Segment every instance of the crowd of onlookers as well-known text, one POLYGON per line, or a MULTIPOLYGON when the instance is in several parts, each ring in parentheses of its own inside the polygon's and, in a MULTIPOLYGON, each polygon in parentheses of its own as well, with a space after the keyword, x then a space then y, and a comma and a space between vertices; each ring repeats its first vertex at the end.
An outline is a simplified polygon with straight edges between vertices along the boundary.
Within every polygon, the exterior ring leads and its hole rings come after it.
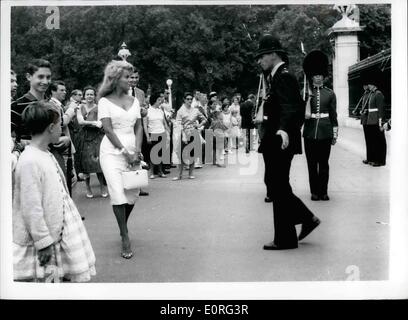
MULTIPOLYGON (((242 101, 241 94, 235 93, 231 99, 225 96, 220 99, 216 92, 205 93, 195 90, 191 93, 185 93, 182 105, 176 110, 174 103, 169 100, 169 89, 149 90, 147 97, 138 86, 139 80, 139 73, 136 69, 129 79, 129 94, 139 99, 143 124, 143 136, 142 151, 146 165, 151 170, 150 179, 160 177, 165 178, 176 162, 181 163, 175 151, 175 147, 183 137, 183 133, 188 132, 189 126, 197 127, 201 136, 200 140, 203 145, 202 154, 194 158, 194 165, 185 163, 184 167, 191 168, 189 177, 193 178, 193 170, 200 168, 205 164, 205 130, 210 129, 214 131, 213 164, 221 167, 225 166, 224 156, 245 143, 245 151, 249 153, 251 139, 250 130, 254 128, 252 121, 255 102, 255 96, 251 93, 246 101, 242 101), (150 150, 161 141, 170 155, 170 159, 156 163, 150 158, 150 150), (192 121, 182 120, 182 111, 190 107, 197 111, 198 118, 192 121), (193 122, 198 123, 201 119, 201 124, 196 126, 193 122), (156 140, 153 136, 160 136, 156 140), (247 133, 244 138, 242 133, 247 133)), ((16 142, 13 148, 16 160, 21 149, 29 140, 29 133, 25 131, 20 119, 22 110, 27 104, 35 100, 47 99, 59 107, 63 118, 61 142, 58 146, 53 146, 52 150, 63 170, 68 181, 86 181, 86 197, 91 198, 95 197, 90 182, 91 174, 95 173, 99 181, 101 197, 108 197, 106 183, 99 162, 99 148, 104 132, 101 123, 98 119, 97 91, 96 87, 88 86, 83 89, 73 89, 68 96, 66 84, 61 80, 53 81, 49 77, 46 84, 40 83, 32 64, 28 69, 30 88, 29 92, 13 101, 12 114, 12 131, 16 142)), ((12 99, 16 98, 16 76, 12 70, 12 99)), ((39 70, 44 69, 45 60, 37 60, 37 66, 39 70)), ((148 193, 142 190, 142 196, 148 193)))

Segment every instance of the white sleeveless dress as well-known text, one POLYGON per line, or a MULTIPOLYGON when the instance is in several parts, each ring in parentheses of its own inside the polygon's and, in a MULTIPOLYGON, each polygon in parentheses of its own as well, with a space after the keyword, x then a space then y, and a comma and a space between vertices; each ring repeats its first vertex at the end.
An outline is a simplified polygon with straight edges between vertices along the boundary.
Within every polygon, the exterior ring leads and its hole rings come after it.
MULTIPOLYGON (((111 205, 134 204, 139 194, 139 189, 127 191, 124 191, 121 172, 128 170, 128 163, 125 157, 110 141, 106 135, 105 135, 101 142, 100 151, 100 164, 107 183, 108 190, 110 195, 111 205)), ((141 118, 139 101, 135 98, 133 103, 129 110, 125 110, 104 97, 98 102, 98 120, 105 118, 110 118, 112 123, 113 130, 124 147, 130 152, 135 152, 136 146, 136 137, 134 131, 134 127, 137 119, 141 118)))

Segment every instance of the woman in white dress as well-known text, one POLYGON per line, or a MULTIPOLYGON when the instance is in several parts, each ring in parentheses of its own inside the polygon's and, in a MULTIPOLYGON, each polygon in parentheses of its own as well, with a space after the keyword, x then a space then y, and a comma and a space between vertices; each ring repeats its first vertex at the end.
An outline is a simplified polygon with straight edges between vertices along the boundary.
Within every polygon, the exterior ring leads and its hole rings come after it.
POLYGON ((106 179, 111 202, 116 219, 119 226, 120 232, 122 239, 122 257, 128 259, 133 256, 130 240, 128 234, 127 222, 136 200, 138 196, 139 190, 125 191, 123 186, 122 177, 122 172, 139 164, 142 157, 141 153, 142 133, 142 126, 139 101, 135 98, 128 95, 129 86, 128 80, 133 71, 133 66, 125 61, 112 61, 106 66, 105 70, 104 79, 98 95, 98 118, 102 123, 105 134, 100 147, 100 162, 102 170, 106 179))

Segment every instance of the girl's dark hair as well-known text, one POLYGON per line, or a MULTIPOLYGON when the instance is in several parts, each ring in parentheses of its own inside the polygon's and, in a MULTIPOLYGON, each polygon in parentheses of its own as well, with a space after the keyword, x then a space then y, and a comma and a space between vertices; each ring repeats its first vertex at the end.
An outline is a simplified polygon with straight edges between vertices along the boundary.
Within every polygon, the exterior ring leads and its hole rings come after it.
POLYGON ((71 92, 70 97, 71 97, 77 94, 77 93, 81 93, 83 92, 79 89, 75 89, 71 92))
POLYGON ((155 90, 153 90, 150 96, 150 103, 151 105, 155 104, 157 100, 163 93, 159 91, 155 90))
POLYGON ((51 69, 51 65, 50 62, 44 59, 33 59, 26 67, 26 72, 32 75, 40 68, 47 68, 51 69))
POLYGON ((84 97, 86 92, 88 90, 93 90, 93 91, 96 97, 96 89, 92 86, 89 85, 85 87, 82 92, 83 92, 84 97))
POLYGON ((56 123, 61 115, 60 110, 52 103, 44 101, 35 101, 25 108, 22 114, 22 118, 25 125, 32 135, 43 133, 48 126, 52 123, 56 123))
POLYGON ((187 96, 189 96, 193 97, 193 96, 191 92, 185 92, 183 97, 185 100, 187 96))

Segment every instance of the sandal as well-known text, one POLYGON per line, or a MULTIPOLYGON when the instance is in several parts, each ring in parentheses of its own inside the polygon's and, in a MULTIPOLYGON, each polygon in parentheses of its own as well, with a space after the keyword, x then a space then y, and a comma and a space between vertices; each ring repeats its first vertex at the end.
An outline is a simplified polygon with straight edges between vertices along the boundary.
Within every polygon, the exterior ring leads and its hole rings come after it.
POLYGON ((123 252, 122 252, 121 256, 123 257, 121 258, 129 259, 133 257, 133 252, 127 252, 129 253, 123 252))
POLYGON ((175 177, 171 180, 176 181, 181 180, 183 178, 181 176, 177 176, 175 177))
POLYGON ((130 248, 131 248, 130 243, 130 241, 128 245, 123 245, 123 242, 122 245, 122 252, 121 254, 122 258, 128 259, 132 258, 133 254, 133 253, 130 248))
POLYGON ((190 174, 189 179, 195 179, 195 176, 191 175, 190 174))
POLYGON ((106 193, 102 193, 101 195, 103 198, 107 198, 109 194, 107 193, 109 192, 104 192, 106 193))
POLYGON ((87 193, 86 196, 88 198, 92 198, 95 196, 91 193, 87 193))

